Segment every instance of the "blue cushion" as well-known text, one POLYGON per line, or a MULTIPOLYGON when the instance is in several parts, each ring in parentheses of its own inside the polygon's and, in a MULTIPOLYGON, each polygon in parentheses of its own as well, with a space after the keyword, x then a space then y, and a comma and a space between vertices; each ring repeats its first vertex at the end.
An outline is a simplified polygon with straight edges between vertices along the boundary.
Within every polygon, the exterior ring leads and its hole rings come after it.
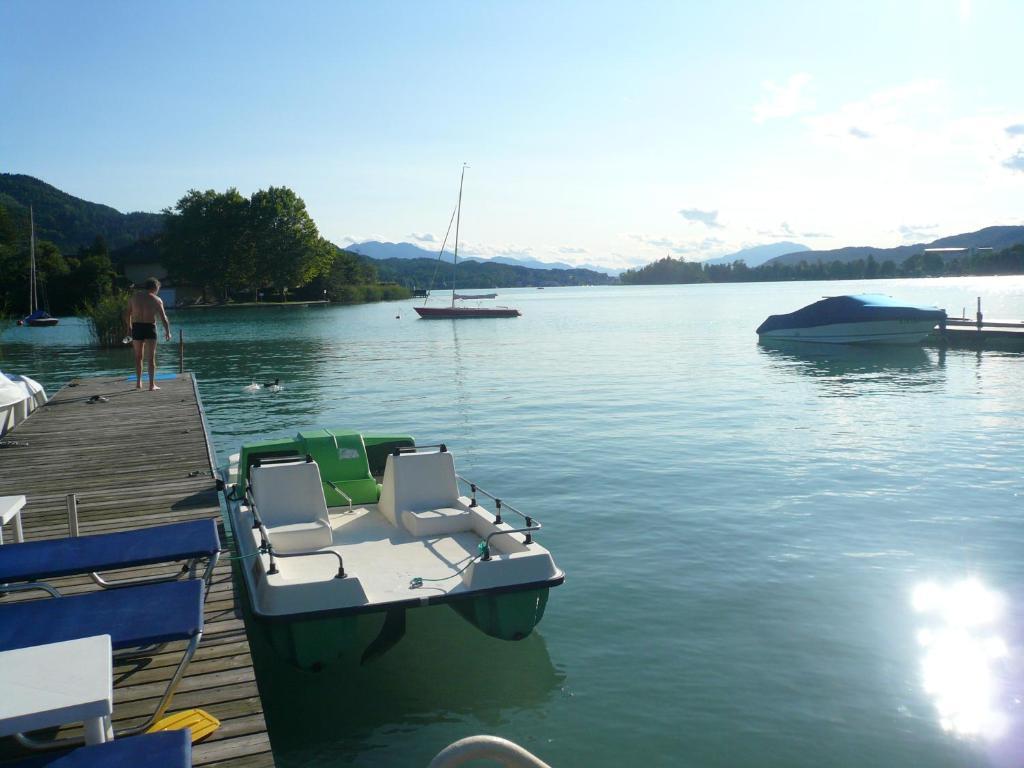
POLYGON ((119 739, 98 745, 81 747, 69 752, 39 755, 9 765, 8 768, 40 768, 44 766, 55 768, 138 768, 142 766, 149 768, 188 768, 191 764, 191 745, 190 734, 187 729, 153 733, 119 739))
POLYGON ((0 651, 105 634, 110 634, 113 650, 142 647, 147 645, 191 638, 202 629, 203 583, 199 578, 114 589, 56 598, 47 598, 0 605, 0 651))
POLYGON ((132 567, 214 555, 220 548, 215 519, 206 519, 120 532, 13 544, 0 546, 0 583, 43 579, 88 572, 132 567))

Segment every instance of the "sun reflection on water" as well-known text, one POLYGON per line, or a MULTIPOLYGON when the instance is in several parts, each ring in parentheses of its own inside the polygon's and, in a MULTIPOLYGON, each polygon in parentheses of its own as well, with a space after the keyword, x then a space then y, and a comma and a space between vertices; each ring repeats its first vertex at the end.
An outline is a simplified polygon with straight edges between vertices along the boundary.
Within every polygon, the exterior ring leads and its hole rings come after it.
POLYGON ((1001 634, 1000 624, 1005 608, 1005 600, 1001 594, 989 589, 976 578, 969 578, 947 586, 932 582, 921 583, 913 589, 912 605, 923 621, 916 637, 923 651, 922 672, 924 690, 934 701, 942 728, 958 736, 996 738, 1003 736, 1008 728, 1008 715, 1000 709, 1000 665, 1009 655, 1008 646, 1001 634))

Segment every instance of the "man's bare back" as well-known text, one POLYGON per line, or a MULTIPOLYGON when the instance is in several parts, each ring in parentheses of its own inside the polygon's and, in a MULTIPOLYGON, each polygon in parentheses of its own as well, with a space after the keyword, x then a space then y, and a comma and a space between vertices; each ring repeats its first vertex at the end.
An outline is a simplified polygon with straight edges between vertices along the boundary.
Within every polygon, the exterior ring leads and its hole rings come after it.
POLYGON ((151 277, 145 281, 144 290, 137 290, 130 299, 125 312, 125 323, 134 347, 136 367, 136 389, 142 389, 142 367, 144 354, 148 365, 150 391, 160 389, 155 383, 155 358, 157 339, 155 323, 158 318, 163 324, 165 340, 171 340, 169 321, 162 300, 157 296, 160 286, 159 281, 151 277))
POLYGON ((166 316, 163 301, 157 296, 146 290, 136 290, 130 300, 129 311, 133 322, 155 323, 158 317, 166 323, 166 316))

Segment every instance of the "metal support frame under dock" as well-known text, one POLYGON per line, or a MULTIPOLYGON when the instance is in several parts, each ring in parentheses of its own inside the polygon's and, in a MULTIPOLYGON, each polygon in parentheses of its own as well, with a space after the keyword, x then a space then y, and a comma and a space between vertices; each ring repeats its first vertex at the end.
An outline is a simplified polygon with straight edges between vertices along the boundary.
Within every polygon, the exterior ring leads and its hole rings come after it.
MULTIPOLYGON (((213 475, 213 456, 194 379, 187 373, 159 382, 160 392, 135 391, 133 377, 99 377, 74 380, 6 436, 0 454, 0 495, 25 495, 28 501, 21 514, 26 541, 69 536, 66 495, 76 493, 82 534, 103 533, 202 518, 220 518, 220 506, 213 475)), ((193 765, 256 768, 274 765, 241 610, 241 595, 235 592, 229 558, 220 558, 205 606, 205 627, 202 639, 167 713, 201 707, 222 721, 220 727, 207 739, 193 746, 193 765)), ((114 664, 114 726, 140 721, 144 713, 151 712, 180 655, 175 644, 169 652, 114 664)), ((53 580, 65 595, 96 588, 88 576, 53 580)), ((140 575, 167 571, 167 567, 152 566, 117 575, 140 575)), ((228 544, 221 527, 222 545, 228 544)))

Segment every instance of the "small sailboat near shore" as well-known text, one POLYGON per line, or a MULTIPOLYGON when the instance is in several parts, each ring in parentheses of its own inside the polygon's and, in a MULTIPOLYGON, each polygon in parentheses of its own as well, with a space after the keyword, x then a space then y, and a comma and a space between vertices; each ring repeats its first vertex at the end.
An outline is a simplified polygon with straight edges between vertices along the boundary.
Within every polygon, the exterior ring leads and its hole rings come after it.
MULTIPOLYGON (((453 252, 454 258, 453 263, 452 300, 449 306, 432 307, 428 306, 413 307, 421 319, 448 319, 502 317, 517 317, 522 314, 515 308, 505 307, 463 306, 455 302, 463 300, 479 300, 496 298, 496 293, 473 295, 459 294, 455 288, 455 277, 457 270, 458 243, 461 212, 461 205, 464 177, 466 165, 464 163, 460 179, 460 186, 457 206, 454 214, 455 224, 455 243, 453 252)), ((447 238, 447 233, 438 258, 443 254, 447 238)))
POLYGON ((30 205, 30 275, 29 296, 30 300, 29 313, 26 317, 19 321, 18 324, 33 327, 43 327, 54 326, 59 323, 59 319, 51 316, 39 306, 36 273, 34 226, 34 214, 30 205))

